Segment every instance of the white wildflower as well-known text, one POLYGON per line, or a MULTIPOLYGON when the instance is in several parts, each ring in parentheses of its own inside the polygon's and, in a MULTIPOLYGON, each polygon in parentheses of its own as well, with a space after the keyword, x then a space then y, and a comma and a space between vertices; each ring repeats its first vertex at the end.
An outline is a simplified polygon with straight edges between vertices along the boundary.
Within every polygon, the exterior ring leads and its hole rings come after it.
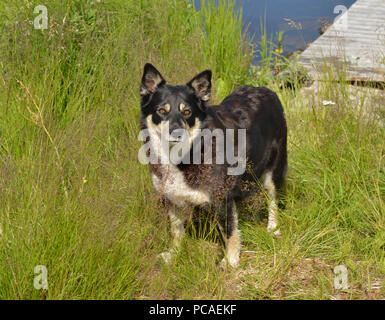
POLYGON ((332 101, 325 100, 322 102, 323 106, 333 105, 337 104, 336 103, 332 101))

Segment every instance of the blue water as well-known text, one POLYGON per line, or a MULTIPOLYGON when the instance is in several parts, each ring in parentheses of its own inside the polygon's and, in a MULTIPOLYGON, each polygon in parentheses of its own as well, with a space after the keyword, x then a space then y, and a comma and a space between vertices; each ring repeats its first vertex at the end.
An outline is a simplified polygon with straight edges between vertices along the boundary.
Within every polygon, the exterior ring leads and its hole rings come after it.
MULTIPOLYGON (((305 49, 307 45, 317 39, 320 35, 319 30, 322 25, 322 21, 327 21, 331 23, 338 17, 341 12, 337 10, 334 14, 336 6, 344 6, 348 9, 356 0, 237 0, 237 7, 242 4, 244 28, 253 39, 256 43, 260 40, 261 30, 261 19, 265 22, 267 36, 274 35, 280 31, 284 31, 283 42, 284 55, 300 49, 305 49), (284 19, 289 19, 295 23, 295 25, 291 22, 284 19)), ((196 7, 199 11, 201 0, 195 0, 196 7)))

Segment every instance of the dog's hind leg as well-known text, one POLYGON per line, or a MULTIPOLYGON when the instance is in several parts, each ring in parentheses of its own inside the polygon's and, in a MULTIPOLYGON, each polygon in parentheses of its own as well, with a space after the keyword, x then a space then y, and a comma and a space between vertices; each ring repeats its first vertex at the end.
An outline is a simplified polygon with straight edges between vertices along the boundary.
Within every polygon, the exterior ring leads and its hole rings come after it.
POLYGON ((186 220, 187 220, 186 215, 182 214, 180 214, 180 215, 176 213, 176 207, 172 207, 168 210, 168 214, 171 226, 171 231, 173 238, 173 247, 171 248, 167 251, 160 254, 160 256, 164 261, 165 263, 169 264, 179 248, 180 248, 181 242, 185 234, 185 229, 184 225, 186 220))
POLYGON ((238 215, 236 205, 233 200, 230 200, 225 203, 222 206, 219 213, 219 228, 222 234, 226 247, 226 256, 221 262, 220 264, 223 268, 227 263, 232 267, 237 267, 239 263, 241 245, 240 234, 238 227, 238 215))
POLYGON ((278 223, 278 212, 277 197, 276 186, 273 180, 273 178, 272 171, 268 171, 264 173, 262 177, 262 181, 263 185, 267 192, 268 198, 268 222, 267 229, 269 232, 273 232, 274 235, 280 235, 280 231, 281 230, 277 229, 278 223))

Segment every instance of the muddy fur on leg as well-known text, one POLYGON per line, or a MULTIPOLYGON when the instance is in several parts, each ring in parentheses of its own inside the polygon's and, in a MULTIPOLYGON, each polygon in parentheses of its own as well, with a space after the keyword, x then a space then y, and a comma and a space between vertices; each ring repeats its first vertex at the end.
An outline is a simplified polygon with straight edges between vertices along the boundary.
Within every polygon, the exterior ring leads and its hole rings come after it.
POLYGON ((219 212, 218 223, 219 221, 219 228, 225 243, 226 248, 226 252, 225 256, 219 265, 223 267, 228 264, 232 267, 237 267, 239 264, 241 245, 240 232, 238 228, 238 214, 235 202, 234 200, 227 200, 222 205, 219 212))
POLYGON ((178 252, 181 246, 182 241, 185 234, 185 222, 189 219, 189 215, 186 210, 180 209, 168 202, 168 214, 173 244, 171 248, 166 251, 159 254, 159 257, 163 259, 163 261, 167 264, 171 263, 172 260, 178 252))

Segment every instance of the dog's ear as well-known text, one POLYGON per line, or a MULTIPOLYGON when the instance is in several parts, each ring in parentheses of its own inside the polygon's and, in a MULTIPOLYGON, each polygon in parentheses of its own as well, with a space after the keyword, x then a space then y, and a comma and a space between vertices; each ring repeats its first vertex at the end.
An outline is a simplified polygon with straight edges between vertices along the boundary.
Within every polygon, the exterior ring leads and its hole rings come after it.
POLYGON ((148 63, 145 64, 140 89, 140 95, 143 96, 154 93, 158 88, 166 84, 166 80, 164 79, 160 73, 152 64, 148 63))
POLYGON ((190 81, 186 85, 194 89, 195 93, 196 96, 201 100, 205 102, 206 102, 210 99, 211 93, 211 80, 212 74, 211 70, 205 70, 197 75, 190 81))

